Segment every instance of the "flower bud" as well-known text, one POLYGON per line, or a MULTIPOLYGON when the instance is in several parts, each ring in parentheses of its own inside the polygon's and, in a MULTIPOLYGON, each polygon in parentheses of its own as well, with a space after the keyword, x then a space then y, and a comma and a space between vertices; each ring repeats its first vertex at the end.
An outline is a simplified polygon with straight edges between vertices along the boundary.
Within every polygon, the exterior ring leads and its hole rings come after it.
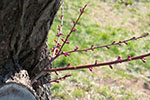
POLYGON ((93 67, 91 67, 88 69, 92 72, 93 71, 93 67))
POLYGON ((79 47, 77 45, 75 49, 74 48, 75 51, 79 49, 79 47))
POLYGON ((70 33, 69 35, 68 33, 67 38, 70 37, 70 33))
POLYGON ((61 39, 64 43, 65 40, 62 38, 61 39))
POLYGON ((53 82, 59 83, 59 81, 57 80, 53 82))
POLYGON ((142 60, 145 64, 146 61, 145 56, 144 58, 143 56, 142 60))
POLYGON ((55 47, 54 47, 50 49, 52 50, 50 51, 54 52, 55 47))
POLYGON ((132 60, 131 56, 128 56, 128 60, 131 61, 132 60))
POLYGON ((55 40, 53 41, 57 43, 57 40, 55 40))
POLYGON ((69 56, 71 55, 67 52, 64 52, 65 57, 69 56))
POLYGON ((55 71, 55 74, 58 75, 58 73, 59 72, 55 71))
POLYGON ((89 51, 87 50, 89 49, 84 49, 85 52, 89 51))
POLYGON ((56 55, 58 53, 58 49, 56 47, 56 55))
POLYGON ((115 44, 116 42, 117 41, 113 41, 112 44, 115 44))
POLYGON ((76 21, 73 21, 73 24, 76 25, 77 24, 76 21))
POLYGON ((60 31, 61 30, 61 26, 58 26, 58 30, 60 31))
POLYGON ((98 61, 96 59, 95 61, 95 65, 97 65, 98 61))
POLYGON ((113 69, 112 65, 109 65, 110 69, 113 69))
POLYGON ((69 44, 69 41, 66 41, 66 44, 69 44))
POLYGON ((120 41, 119 40, 118 45, 121 46, 122 41, 120 41))
POLYGON ((74 32, 78 29, 74 28, 73 27, 72 32, 74 32))
POLYGON ((110 49, 110 47, 108 46, 105 47, 108 49, 110 49))
POLYGON ((149 33, 146 33, 146 35, 149 35, 149 33))
POLYGON ((65 15, 61 15, 60 18, 62 20, 64 16, 65 15))
POLYGON ((71 67, 71 66, 70 62, 67 66, 67 67, 71 67))
POLYGON ((127 45, 129 43, 126 41, 123 42, 127 45))
POLYGON ((94 45, 91 45, 91 50, 94 51, 94 45))
POLYGON ((56 36, 58 37, 65 34, 61 33, 57 33, 56 36))
POLYGON ((61 44, 59 43, 57 43, 57 47, 60 48, 61 48, 61 44))
POLYGON ((80 12, 83 13, 84 11, 83 7, 82 9, 81 7, 80 12))
POLYGON ((135 40, 137 38, 135 37, 130 38, 135 40))
POLYGON ((37 83, 39 81, 36 80, 33 82, 37 83))
POLYGON ((118 60, 120 61, 122 59, 121 56, 118 56, 118 60))

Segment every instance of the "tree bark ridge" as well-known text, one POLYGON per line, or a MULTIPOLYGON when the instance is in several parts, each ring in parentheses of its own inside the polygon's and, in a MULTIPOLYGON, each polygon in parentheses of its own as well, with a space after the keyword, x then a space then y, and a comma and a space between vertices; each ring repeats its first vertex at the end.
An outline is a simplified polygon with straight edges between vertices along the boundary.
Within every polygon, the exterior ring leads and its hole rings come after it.
MULTIPOLYGON (((0 85, 1 89, 6 83, 8 83, 12 82, 18 84, 18 81, 23 85, 29 88, 28 89, 33 91, 30 80, 33 77, 43 69, 43 67, 49 63, 49 51, 46 46, 46 43, 48 32, 52 24, 56 14, 60 6, 60 1, 62 0, 0 0, 0 85), (23 83, 23 81, 24 77, 25 79, 23 83), (47 53, 42 53, 45 52, 47 53)), ((48 90, 50 86, 48 85, 43 85, 45 86, 33 88, 35 89, 37 94, 41 94, 45 88, 48 90), (37 92, 41 91, 41 93, 37 92)), ((47 94, 46 92, 45 96, 41 97, 41 100, 49 100, 50 98, 49 93, 47 94)), ((50 77, 48 74, 45 78, 50 77)), ((49 67, 51 66, 50 64, 49 67)), ((43 95, 38 95, 41 96, 43 95)))

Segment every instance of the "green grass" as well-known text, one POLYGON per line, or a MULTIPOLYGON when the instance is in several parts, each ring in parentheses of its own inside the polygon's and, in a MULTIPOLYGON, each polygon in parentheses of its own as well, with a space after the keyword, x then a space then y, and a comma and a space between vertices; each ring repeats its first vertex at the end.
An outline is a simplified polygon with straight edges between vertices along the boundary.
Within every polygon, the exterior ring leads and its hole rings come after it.
MULTIPOLYGON (((86 11, 80 20, 79 24, 77 26, 77 31, 73 33, 69 39, 70 43, 69 45, 65 45, 63 51, 72 50, 78 45, 80 49, 89 47, 93 44, 96 46, 105 44, 112 43, 113 40, 118 41, 131 38, 134 36, 139 36, 146 33, 146 32, 150 32, 150 15, 149 11, 150 7, 150 2, 139 0, 141 2, 135 2, 135 0, 129 0, 132 1, 132 5, 126 7, 125 4, 118 2, 113 2, 113 0, 71 0, 65 0, 64 17, 64 21, 63 32, 64 34, 63 39, 67 35, 72 26, 72 21, 76 19, 79 14, 79 9, 85 5, 83 4, 88 4, 86 11)), ((86 69, 74 71, 70 71, 60 72, 58 77, 54 74, 56 73, 52 73, 52 79, 63 76, 66 74, 72 74, 72 77, 62 81, 58 84, 52 83, 51 91, 53 100, 149 100, 150 98, 149 94, 150 90, 143 87, 145 82, 149 84, 150 79, 148 77, 150 74, 150 58, 146 58, 147 62, 143 63, 141 60, 133 61, 127 63, 123 63, 114 65, 114 69, 112 70, 107 66, 96 68, 95 67, 92 73, 86 69)), ((91 51, 87 52, 73 53, 68 57, 61 56, 53 62, 53 67, 61 67, 66 66, 69 62, 73 66, 78 65, 94 63, 96 59, 100 62, 110 61, 116 59, 119 54, 123 58, 127 58, 128 55, 135 56, 142 54, 148 53, 150 48, 150 36, 136 41, 132 41, 127 44, 129 45, 115 46, 111 46, 109 50, 105 48, 94 50, 92 53, 91 51)), ((56 39, 57 27, 60 23, 59 16, 60 18, 60 11, 59 11, 49 33, 48 40, 47 42, 50 48, 56 45, 53 40, 56 39)))

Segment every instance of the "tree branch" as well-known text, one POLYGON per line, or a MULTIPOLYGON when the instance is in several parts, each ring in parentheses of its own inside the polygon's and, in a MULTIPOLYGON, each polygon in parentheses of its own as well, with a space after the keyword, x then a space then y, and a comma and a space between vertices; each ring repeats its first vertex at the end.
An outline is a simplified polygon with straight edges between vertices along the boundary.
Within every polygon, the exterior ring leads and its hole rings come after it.
POLYGON ((117 60, 106 62, 102 63, 98 63, 85 65, 76 66, 62 67, 49 69, 44 71, 45 72, 54 72, 59 71, 74 70, 81 69, 93 67, 97 67, 107 65, 111 65, 119 63, 126 62, 139 59, 142 59, 143 62, 145 62, 145 57, 146 57, 150 56, 150 53, 149 53, 142 55, 133 57, 127 56, 129 57, 125 59, 121 59, 120 55, 117 60))
MULTIPOLYGON (((60 48, 56 56, 51 59, 50 62, 54 61, 57 57, 59 57, 61 53, 60 53, 62 50, 65 44, 67 44, 68 40, 68 39, 72 33, 72 32, 76 31, 75 25, 76 26, 79 20, 84 12, 85 9, 87 5, 84 6, 84 7, 80 9, 80 14, 75 22, 72 23, 74 23, 72 28, 66 38, 63 42, 63 43, 60 48)), ((57 41, 56 40, 56 42, 57 42, 57 41)))
POLYGON ((120 45, 124 43, 127 45, 129 41, 141 39, 139 38, 143 38, 149 35, 149 33, 144 34, 146 35, 142 35, 138 37, 133 37, 130 39, 125 40, 121 41, 118 42, 114 41, 111 43, 106 45, 98 46, 93 47, 95 46, 93 45, 92 44, 90 48, 81 49, 77 49, 80 47, 77 47, 73 50, 68 51, 64 52, 63 52, 59 55, 62 55, 65 54, 63 55, 68 54, 69 56, 69 53, 79 52, 86 51, 87 53, 88 50, 92 50, 93 51, 95 49, 101 48, 105 47, 109 49, 111 47, 109 46, 116 45, 120 45))

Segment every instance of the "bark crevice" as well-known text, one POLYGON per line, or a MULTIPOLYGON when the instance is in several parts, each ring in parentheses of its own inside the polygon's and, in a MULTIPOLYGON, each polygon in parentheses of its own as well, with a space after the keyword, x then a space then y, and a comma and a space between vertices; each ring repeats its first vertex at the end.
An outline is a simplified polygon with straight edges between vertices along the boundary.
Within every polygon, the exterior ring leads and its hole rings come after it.
MULTIPOLYGON (((50 100, 50 85, 46 84, 42 86, 33 88, 31 84, 31 79, 37 75, 43 68, 45 66, 49 63, 50 58, 49 55, 50 55, 47 45, 46 47, 46 43, 48 32, 52 24, 56 14, 60 6, 60 1, 62 0, 0 0, 0 86, 1 88, 7 84, 5 83, 12 83, 21 84, 25 86, 32 91, 35 91, 40 96, 40 100, 50 100)), ((45 82, 48 79, 50 79, 50 74, 45 74, 45 75, 41 77, 38 79, 39 83, 45 82)), ((51 67, 50 63, 47 67, 51 67)))

